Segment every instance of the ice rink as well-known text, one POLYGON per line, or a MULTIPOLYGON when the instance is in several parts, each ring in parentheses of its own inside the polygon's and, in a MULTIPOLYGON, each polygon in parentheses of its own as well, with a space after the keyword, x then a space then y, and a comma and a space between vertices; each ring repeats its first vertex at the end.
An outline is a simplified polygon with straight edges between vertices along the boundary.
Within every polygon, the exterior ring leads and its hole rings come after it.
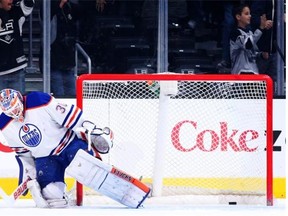
POLYGON ((22 216, 40 216, 62 216, 67 215, 71 216, 78 215, 85 216, 89 215, 98 216, 106 215, 113 216, 140 216, 156 215, 160 216, 171 215, 212 216, 282 216, 287 215, 286 203, 285 199, 275 200, 274 206, 252 205, 208 205, 170 204, 159 204, 159 202, 154 203, 153 200, 148 200, 143 207, 136 209, 130 209, 119 204, 115 203, 111 204, 103 203, 99 202, 94 204, 85 204, 82 206, 73 206, 63 209, 44 209, 36 208, 34 202, 31 200, 25 200, 21 199, 16 201, 12 207, 9 207, 1 198, 0 203, 0 212, 1 216, 17 215, 22 216))

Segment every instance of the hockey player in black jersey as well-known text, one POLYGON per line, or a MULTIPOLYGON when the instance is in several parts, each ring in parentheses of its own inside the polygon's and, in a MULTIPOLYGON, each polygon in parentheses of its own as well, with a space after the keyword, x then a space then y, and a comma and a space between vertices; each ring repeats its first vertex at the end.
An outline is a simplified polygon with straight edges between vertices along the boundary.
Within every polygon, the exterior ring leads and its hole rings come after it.
POLYGON ((27 59, 24 53, 22 37, 22 28, 24 23, 27 16, 31 14, 34 6, 34 0, 0 0, 0 78, 1 80, 0 85, 0 89, 9 87, 17 89, 21 92, 25 92, 25 71, 24 71, 27 66, 27 59))

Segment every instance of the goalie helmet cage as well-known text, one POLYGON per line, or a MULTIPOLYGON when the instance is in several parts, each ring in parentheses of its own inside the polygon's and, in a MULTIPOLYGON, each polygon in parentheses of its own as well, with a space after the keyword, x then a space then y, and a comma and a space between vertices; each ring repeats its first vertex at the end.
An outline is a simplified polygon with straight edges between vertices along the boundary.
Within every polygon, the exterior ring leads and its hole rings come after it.
MULTIPOLYGON (((77 104, 91 120, 101 127, 108 126, 114 131, 114 146, 108 155, 103 155, 103 160, 127 172, 135 177, 139 177, 152 188, 151 197, 197 195, 217 196, 220 203, 232 202, 254 204, 255 197, 259 197, 260 202, 269 206, 273 205, 273 193, 272 184, 273 180, 272 165, 273 142, 272 133, 272 106, 273 92, 272 80, 267 75, 205 75, 163 73, 157 74, 85 74, 77 78, 77 104)), ((82 205, 85 188, 77 181, 76 192, 76 205, 82 205)))

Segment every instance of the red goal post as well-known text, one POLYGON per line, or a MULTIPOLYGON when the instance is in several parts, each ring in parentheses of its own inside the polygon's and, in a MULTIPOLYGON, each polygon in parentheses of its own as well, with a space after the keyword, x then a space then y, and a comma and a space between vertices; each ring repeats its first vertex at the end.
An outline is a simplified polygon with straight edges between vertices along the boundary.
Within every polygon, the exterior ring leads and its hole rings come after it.
MULTIPOLYGON (((272 108, 273 90, 272 81, 267 75, 205 75, 162 73, 160 74, 85 74, 78 77, 77 82, 77 104, 91 120, 101 127, 108 126, 114 131, 114 146, 109 155, 104 155, 103 160, 108 162, 151 185, 152 190, 151 197, 156 197, 182 195, 195 195, 220 196, 219 203, 255 203, 250 197, 261 197, 259 202, 268 205, 273 205, 273 181, 272 160, 273 148, 272 125, 272 108)), ((77 182, 77 205, 82 205, 85 192, 82 185, 77 182)))

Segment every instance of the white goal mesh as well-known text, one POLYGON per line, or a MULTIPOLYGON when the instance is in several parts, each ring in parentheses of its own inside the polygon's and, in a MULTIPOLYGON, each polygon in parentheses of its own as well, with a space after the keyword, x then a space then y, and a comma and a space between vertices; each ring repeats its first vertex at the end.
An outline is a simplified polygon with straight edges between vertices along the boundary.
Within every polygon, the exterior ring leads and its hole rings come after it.
MULTIPOLYGON (((269 77, 260 75, 219 75, 197 75, 157 74, 145 75, 135 74, 133 75, 81 75, 77 81, 77 103, 95 124, 100 127, 109 126, 114 132, 114 146, 108 155, 103 155, 103 160, 120 168, 135 177, 139 177, 152 188, 152 197, 198 195, 204 196, 209 195, 232 196, 262 196, 266 204, 272 205, 272 85, 269 77)), ((79 185, 78 198, 78 204, 82 204, 83 194, 95 194, 85 188, 83 193, 79 185)), ((250 202, 246 200, 242 202, 250 202)))

